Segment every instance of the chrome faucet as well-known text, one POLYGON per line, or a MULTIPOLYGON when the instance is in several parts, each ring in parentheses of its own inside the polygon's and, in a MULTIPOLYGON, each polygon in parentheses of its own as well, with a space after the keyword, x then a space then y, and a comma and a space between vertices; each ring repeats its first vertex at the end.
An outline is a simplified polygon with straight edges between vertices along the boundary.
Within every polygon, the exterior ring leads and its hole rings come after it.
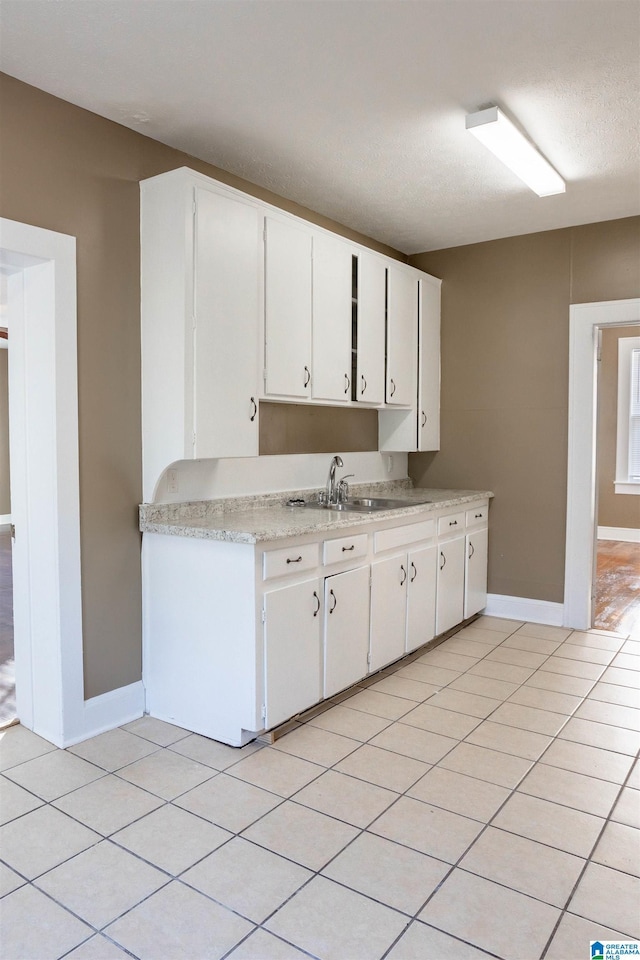
POLYGON ((338 498, 336 480, 336 467, 343 467, 343 460, 339 455, 335 455, 332 459, 331 462, 325 490, 325 502, 330 505, 338 503, 338 498))

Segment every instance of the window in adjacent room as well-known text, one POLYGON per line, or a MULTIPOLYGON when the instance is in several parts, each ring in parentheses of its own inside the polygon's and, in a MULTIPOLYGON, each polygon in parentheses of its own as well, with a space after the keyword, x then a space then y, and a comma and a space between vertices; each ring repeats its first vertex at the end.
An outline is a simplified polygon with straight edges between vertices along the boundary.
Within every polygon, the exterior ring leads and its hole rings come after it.
POLYGON ((615 489, 616 493, 631 494, 640 494, 640 337, 625 337, 618 340, 618 387, 616 469, 615 489))

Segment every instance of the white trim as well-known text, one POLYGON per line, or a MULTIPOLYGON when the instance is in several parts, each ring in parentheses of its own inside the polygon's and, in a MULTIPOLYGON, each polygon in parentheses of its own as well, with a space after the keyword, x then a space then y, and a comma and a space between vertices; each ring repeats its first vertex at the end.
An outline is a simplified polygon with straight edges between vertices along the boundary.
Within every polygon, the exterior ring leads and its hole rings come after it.
POLYGON ((595 436, 597 388, 596 371, 596 347, 597 333, 600 327, 631 324, 640 322, 640 298, 623 300, 570 305, 569 416, 564 620, 564 625, 584 630, 591 628, 591 618, 596 526, 596 440, 595 436))
POLYGON ((488 594, 486 608, 481 612, 486 616, 492 616, 555 626, 562 626, 564 621, 564 608, 563 604, 540 600, 502 595, 488 594))
POLYGON ((84 701, 84 716, 82 726, 82 730, 64 741, 64 746, 69 747, 90 737, 96 736, 111 729, 139 718, 143 715, 145 694, 142 680, 84 701))
POLYGON ((597 536, 598 540, 609 540, 636 543, 640 543, 640 529, 634 528, 626 528, 599 526, 597 530, 597 536))
POLYGON ((10 514, 6 515, 0 515, 0 526, 8 525, 11 524, 12 520, 12 516, 13 515, 10 514))
POLYGON ((8 349, 8 340, 4 338, 0 338, 0 349, 8 349))
POLYGON ((614 487, 616 495, 640 495, 640 482, 636 481, 624 482, 614 481, 614 487))

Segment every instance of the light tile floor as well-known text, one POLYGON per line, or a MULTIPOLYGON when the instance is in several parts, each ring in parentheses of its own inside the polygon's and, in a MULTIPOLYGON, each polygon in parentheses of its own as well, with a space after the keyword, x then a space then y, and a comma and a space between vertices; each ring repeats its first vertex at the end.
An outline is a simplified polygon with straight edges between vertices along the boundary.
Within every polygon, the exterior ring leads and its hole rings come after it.
POLYGON ((302 960, 478 960, 487 956, 513 960, 586 960, 591 939, 640 939, 640 764, 640 642, 626 637, 482 617, 433 650, 421 652, 311 712, 272 745, 254 743, 239 751, 147 717, 62 752, 20 726, 6 730, 0 743, 0 954, 4 960, 113 960, 130 956, 144 960, 302 960))

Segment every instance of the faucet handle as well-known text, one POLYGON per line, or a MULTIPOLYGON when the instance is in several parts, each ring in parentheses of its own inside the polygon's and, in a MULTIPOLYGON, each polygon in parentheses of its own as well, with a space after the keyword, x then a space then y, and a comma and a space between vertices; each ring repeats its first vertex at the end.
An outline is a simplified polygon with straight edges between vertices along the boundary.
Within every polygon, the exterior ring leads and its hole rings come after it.
POLYGON ((352 473, 343 476, 340 480, 338 484, 338 488, 337 499, 339 503, 343 503, 348 500, 349 492, 349 485, 346 478, 356 476, 352 473))

